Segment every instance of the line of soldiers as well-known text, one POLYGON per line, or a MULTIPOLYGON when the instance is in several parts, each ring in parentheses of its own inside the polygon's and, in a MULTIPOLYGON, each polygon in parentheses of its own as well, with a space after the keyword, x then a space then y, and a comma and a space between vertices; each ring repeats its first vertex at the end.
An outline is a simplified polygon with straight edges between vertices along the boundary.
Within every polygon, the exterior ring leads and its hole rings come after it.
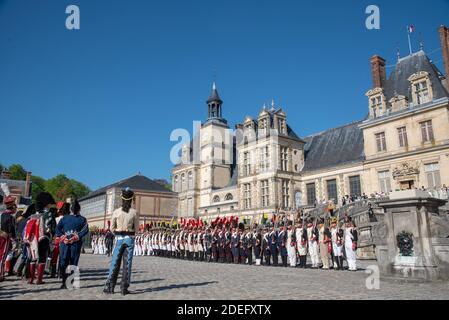
POLYGON ((23 210, 18 210, 15 197, 9 196, 5 199, 6 210, 0 213, 0 282, 5 280, 5 275, 11 276, 16 275, 20 278, 25 278, 29 284, 43 284, 44 275, 48 273, 52 279, 59 275, 62 280, 62 288, 66 288, 65 281, 68 277, 66 271, 69 266, 77 266, 82 247, 82 238, 88 233, 88 227, 86 219, 80 215, 80 205, 76 199, 71 203, 60 202, 56 203, 52 195, 46 192, 42 192, 37 195, 34 203, 23 210))
POLYGON ((344 227, 339 227, 337 217, 331 217, 326 225, 325 220, 309 218, 305 224, 302 219, 294 223, 289 220, 277 227, 272 224, 268 226, 245 227, 242 223, 238 225, 230 225, 222 224, 209 227, 190 226, 183 229, 174 230, 162 228, 154 229, 137 235, 135 239, 134 255, 149 255, 198 261, 226 263, 247 264, 252 265, 255 259, 255 265, 294 267, 306 268, 308 255, 310 259, 312 268, 344 270, 343 264, 346 259, 349 270, 356 271, 356 255, 358 236, 356 228, 350 217, 345 217, 344 227))
POLYGON ((107 255, 108 257, 112 254, 112 250, 114 245, 114 235, 109 228, 106 232, 100 233, 96 233, 92 235, 91 240, 92 253, 95 254, 103 255, 107 255))

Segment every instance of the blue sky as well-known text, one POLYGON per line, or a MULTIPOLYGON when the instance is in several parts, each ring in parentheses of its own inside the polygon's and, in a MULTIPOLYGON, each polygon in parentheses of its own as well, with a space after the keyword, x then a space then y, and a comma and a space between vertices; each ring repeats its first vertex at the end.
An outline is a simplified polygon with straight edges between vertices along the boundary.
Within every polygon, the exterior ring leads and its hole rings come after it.
POLYGON ((0 110, 3 139, 0 164, 20 163, 35 174, 48 178, 63 172, 94 189, 139 172, 153 178, 169 178, 172 165, 168 154, 174 143, 168 139, 174 128, 192 129, 192 120, 204 120, 207 114, 206 101, 215 72, 219 93, 224 101, 223 114, 232 125, 243 120, 246 115, 257 115, 264 102, 268 104, 272 98, 286 111, 290 125, 302 137, 363 118, 367 112, 366 92, 371 86, 369 58, 375 53, 385 57, 388 65, 394 64, 398 45, 403 56, 409 53, 405 26, 412 23, 417 30, 412 39, 414 51, 418 49, 418 32, 422 34, 426 51, 443 71, 437 27, 443 24, 449 25, 449 0, 433 0, 425 4, 421 1, 374 1, 352 0, 337 1, 195 0, 39 0, 0 0, 0 110), (81 29, 69 31, 65 27, 65 8, 70 4, 78 5, 81 12, 81 29), (381 12, 381 30, 365 29, 365 8, 370 4, 379 5, 381 12))

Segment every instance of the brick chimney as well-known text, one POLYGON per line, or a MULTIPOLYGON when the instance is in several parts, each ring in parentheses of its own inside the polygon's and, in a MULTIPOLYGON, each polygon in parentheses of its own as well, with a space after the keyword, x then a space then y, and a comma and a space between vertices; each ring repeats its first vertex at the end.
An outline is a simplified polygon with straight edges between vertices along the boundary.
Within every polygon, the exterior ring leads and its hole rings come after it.
POLYGON ((441 25, 439 29, 439 33, 440 37, 441 45, 443 60, 444 63, 446 80, 449 88, 449 79, 448 81, 449 75, 449 28, 443 25, 441 25))
POLYGON ((386 67, 385 62, 387 61, 383 58, 377 55, 376 55, 371 58, 370 63, 371 61, 371 69, 373 85, 373 88, 383 88, 384 85, 386 80, 386 67))

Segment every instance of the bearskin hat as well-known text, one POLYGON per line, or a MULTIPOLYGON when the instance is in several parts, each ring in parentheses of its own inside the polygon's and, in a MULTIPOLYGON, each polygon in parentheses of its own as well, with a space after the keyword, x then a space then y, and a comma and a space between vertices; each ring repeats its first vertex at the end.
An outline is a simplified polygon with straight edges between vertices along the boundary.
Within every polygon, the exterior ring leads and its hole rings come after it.
POLYGON ((52 204, 56 204, 56 203, 53 197, 50 193, 46 192, 42 192, 38 194, 36 198, 36 210, 38 211, 42 211, 47 205, 52 204))
POLYGON ((80 213, 81 207, 78 201, 78 199, 74 199, 74 200, 71 205, 71 212, 76 215, 80 213))

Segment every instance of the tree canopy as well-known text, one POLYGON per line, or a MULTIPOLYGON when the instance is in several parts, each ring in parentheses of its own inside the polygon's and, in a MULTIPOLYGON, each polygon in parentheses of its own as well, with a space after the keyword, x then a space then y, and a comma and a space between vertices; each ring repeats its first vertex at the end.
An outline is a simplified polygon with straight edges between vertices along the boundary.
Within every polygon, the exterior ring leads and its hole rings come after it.
POLYGON ((73 179, 69 179, 66 175, 60 174, 46 181, 45 182, 45 190, 53 195, 57 201, 64 201, 70 197, 80 198, 86 195, 90 192, 89 188, 80 182, 73 179))
MULTIPOLYGON (((56 201, 64 201, 70 197, 80 198, 88 194, 90 190, 87 186, 77 180, 68 178, 65 174, 59 174, 52 178, 47 180, 41 177, 33 175, 31 176, 32 186, 32 198, 34 199, 41 192, 48 192, 52 194, 56 201)), ((11 175, 10 179, 15 180, 26 180, 27 171, 19 164, 13 164, 8 167, 6 167, 0 164, 0 172, 7 168, 11 175)))
POLYGON ((19 164, 11 164, 13 165, 9 166, 8 170, 10 173, 11 174, 10 179, 13 180, 25 180, 26 178, 27 173, 25 169, 19 164))

